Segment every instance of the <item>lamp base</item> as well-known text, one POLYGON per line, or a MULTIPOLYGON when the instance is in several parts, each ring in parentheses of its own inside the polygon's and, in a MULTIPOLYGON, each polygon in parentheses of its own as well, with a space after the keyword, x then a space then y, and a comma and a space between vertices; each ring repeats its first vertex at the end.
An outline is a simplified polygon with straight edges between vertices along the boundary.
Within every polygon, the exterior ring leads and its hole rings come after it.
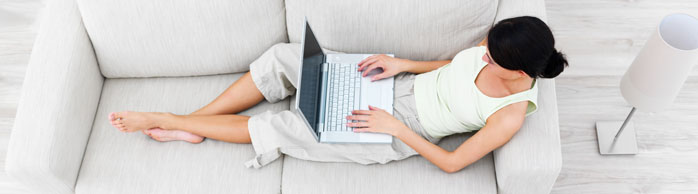
POLYGON ((624 121, 600 121, 596 123, 596 128, 599 151, 601 155, 609 155, 632 154, 638 154, 636 135, 633 123, 629 122, 625 127, 625 128, 616 141, 615 146, 611 147, 615 136, 620 129, 624 121))

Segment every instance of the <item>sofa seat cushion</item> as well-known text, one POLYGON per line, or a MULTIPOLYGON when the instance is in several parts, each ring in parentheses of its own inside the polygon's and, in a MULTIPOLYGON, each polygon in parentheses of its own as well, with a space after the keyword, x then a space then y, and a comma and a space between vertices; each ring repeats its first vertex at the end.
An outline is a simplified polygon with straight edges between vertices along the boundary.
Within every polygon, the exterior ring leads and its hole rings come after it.
MULTIPOLYGON (((96 117, 79 173, 75 193, 279 193, 280 187, 282 160, 278 160, 260 169, 249 169, 244 166, 244 162, 255 155, 251 144, 236 144, 207 139, 199 144, 191 144, 183 141, 165 142, 158 142, 140 132, 127 133, 121 132, 111 126, 107 119, 110 112, 129 110, 134 111, 147 111, 170 112, 177 114, 189 114, 211 101, 243 74, 227 74, 210 76, 162 78, 107 79, 104 85, 96 117)), ((248 115, 257 114, 267 110, 274 111, 288 110, 288 99, 272 104, 264 102, 240 114, 248 115)))
POLYGON ((282 0, 234 0, 209 0, 205 1, 191 0, 166 1, 160 0, 102 0, 98 1, 88 0, 78 0, 78 4, 86 30, 90 38, 103 74, 106 78, 130 77, 185 76, 233 73, 248 71, 250 63, 275 43, 287 42, 284 5, 282 0))
POLYGON ((487 0, 438 0, 434 1, 416 0, 391 0, 385 1, 363 0, 348 1, 344 0, 285 0, 288 35, 291 42, 300 42, 304 26, 302 18, 307 17, 315 35, 322 47, 331 50, 350 53, 393 53, 396 57, 417 60, 444 60, 451 59, 461 50, 474 46, 484 38, 496 15, 497 6, 499 1, 487 0))
MULTIPOLYGON (((403 160, 390 162, 386 164, 363 165, 354 163, 336 163, 314 162, 301 160, 288 156, 284 158, 283 166, 282 193, 302 193, 306 194, 319 193, 437 193, 441 194, 456 193, 476 193, 481 194, 496 193, 496 184, 492 154, 487 154, 486 156, 458 172, 450 174, 444 172, 421 156, 413 156, 403 160)), ((474 133, 467 133, 443 138, 438 144, 448 150, 453 150, 474 133)))

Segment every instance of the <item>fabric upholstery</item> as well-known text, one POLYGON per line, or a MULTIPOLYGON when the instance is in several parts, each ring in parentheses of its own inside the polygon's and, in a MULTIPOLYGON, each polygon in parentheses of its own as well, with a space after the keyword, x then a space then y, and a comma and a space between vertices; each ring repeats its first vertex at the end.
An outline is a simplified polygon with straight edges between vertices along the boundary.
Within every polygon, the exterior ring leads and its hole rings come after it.
MULTIPOLYGON (((437 193, 441 194, 458 193, 476 193, 481 194, 496 193, 496 186, 492 154, 488 154, 478 161, 455 173, 449 174, 444 172, 419 155, 402 160, 379 165, 364 165, 352 163, 335 163, 313 162, 297 159, 289 156, 285 157, 283 165, 282 193, 301 193, 305 194, 320 193, 437 193)), ((448 150, 453 150, 474 133, 464 133, 442 139, 439 145, 448 150)))
POLYGON ((527 117, 521 129, 514 135, 510 141, 498 149, 494 150, 494 161, 498 186, 498 192, 506 194, 513 193, 549 193, 558 177, 562 164, 558 113, 554 79, 539 79, 539 108, 537 112, 527 117))
POLYGON ((49 1, 34 45, 27 69, 22 92, 9 143, 5 169, 8 174, 35 191, 42 193, 73 193, 74 186, 96 111, 104 78, 100 74, 93 50, 80 18, 76 4, 70 0, 49 1))
POLYGON ((287 25, 290 42, 300 42, 303 28, 303 17, 307 16, 309 23, 321 46, 326 49, 349 53, 391 53, 400 58, 406 58, 416 60, 444 60, 453 58, 457 52, 473 46, 482 40, 493 22, 498 1, 484 0, 465 1, 455 0, 440 0, 434 1, 412 0, 397 0, 383 1, 361 0, 354 1, 338 0, 286 0, 287 25))
POLYGON ((169 1, 113 0, 77 0, 86 28, 94 46, 102 72, 107 78, 130 77, 180 76, 204 75, 243 72, 247 71, 250 63, 265 50, 275 43, 287 42, 284 5, 282 0, 238 0, 234 1, 222 0, 210 0, 206 1, 192 0, 169 1))
POLYGON ((495 23, 504 19, 520 16, 532 16, 537 17, 544 21, 547 21, 547 16, 545 4, 545 0, 499 0, 500 3, 498 5, 494 22, 495 23))
MULTIPOLYGON (((557 104, 554 79, 539 79, 538 108, 537 112, 527 117, 521 129, 512 138, 509 142, 493 152, 496 173, 498 193, 508 194, 513 193, 549 193, 558 177, 562 165, 557 104)), ((496 20, 499 21, 508 18, 525 15, 539 17, 543 22, 547 20, 544 0, 500 0, 496 20)))
MULTIPOLYGON (((188 114, 207 104, 215 98, 243 74, 210 76, 162 78, 106 79, 95 122, 77 182, 75 193, 278 193, 280 189, 281 166, 283 159, 278 160, 261 169, 247 169, 243 163, 255 155, 251 144, 236 144, 208 139, 196 145, 181 141, 161 143, 140 132, 124 133, 112 127, 107 119, 110 112, 127 110, 136 111, 161 111, 179 114, 188 114)), ((266 111, 276 111, 287 110, 288 99, 272 104, 264 102, 240 114, 247 115, 257 114, 266 111)))

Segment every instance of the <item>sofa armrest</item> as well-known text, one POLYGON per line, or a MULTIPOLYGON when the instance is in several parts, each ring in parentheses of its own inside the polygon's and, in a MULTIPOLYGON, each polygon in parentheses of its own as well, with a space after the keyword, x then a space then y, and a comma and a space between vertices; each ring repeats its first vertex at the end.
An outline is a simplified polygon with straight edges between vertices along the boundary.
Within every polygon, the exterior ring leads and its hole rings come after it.
POLYGON ((42 193, 73 193, 78 173, 93 123, 104 79, 100 72, 93 48, 81 20, 77 5, 73 0, 49 1, 40 27, 37 34, 23 84, 23 89, 9 143, 5 168, 8 174, 32 189, 42 193))
POLYGON ((509 142, 493 152, 498 193, 508 194, 509 193, 549 193, 559 174, 562 165, 558 115, 554 79, 538 79, 539 83, 538 108, 537 112, 527 117, 522 127, 512 138, 509 142))

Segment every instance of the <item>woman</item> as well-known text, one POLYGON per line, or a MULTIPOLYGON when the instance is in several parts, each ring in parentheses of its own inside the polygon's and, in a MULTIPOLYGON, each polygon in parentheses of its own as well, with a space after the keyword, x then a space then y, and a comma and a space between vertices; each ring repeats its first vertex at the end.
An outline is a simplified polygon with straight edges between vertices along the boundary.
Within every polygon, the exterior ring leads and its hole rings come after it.
POLYGON ((267 112, 249 117, 234 114, 249 108, 265 99, 271 102, 276 102, 294 94, 298 70, 299 44, 279 44, 270 49, 249 66, 251 70, 234 83, 211 103, 189 115, 176 115, 169 113, 137 112, 118 112, 108 115, 113 126, 124 132, 140 131, 159 141, 183 140, 193 143, 200 143, 205 137, 233 143, 252 143, 257 156, 245 164, 258 168, 276 159, 282 153, 298 158, 317 161, 354 162, 363 164, 384 163, 419 154, 449 174, 458 171, 506 143, 520 129, 525 118, 537 110, 537 87, 536 78, 553 78, 560 74, 567 65, 564 55, 554 48, 554 38, 548 26, 538 18, 525 16, 503 20, 492 27, 485 38, 478 46, 467 49, 457 54, 452 61, 432 61, 426 62, 395 58, 384 55, 376 55, 366 58, 357 65, 363 76, 377 68, 382 68, 384 72, 373 76, 373 80, 395 76, 395 102, 393 116, 379 108, 371 107, 367 110, 356 110, 347 116, 347 126, 353 127, 355 132, 368 132, 385 133, 394 136, 393 144, 326 144, 316 142, 298 116, 291 111, 267 112), (434 144, 447 135, 480 130, 452 152, 447 151, 434 144))

